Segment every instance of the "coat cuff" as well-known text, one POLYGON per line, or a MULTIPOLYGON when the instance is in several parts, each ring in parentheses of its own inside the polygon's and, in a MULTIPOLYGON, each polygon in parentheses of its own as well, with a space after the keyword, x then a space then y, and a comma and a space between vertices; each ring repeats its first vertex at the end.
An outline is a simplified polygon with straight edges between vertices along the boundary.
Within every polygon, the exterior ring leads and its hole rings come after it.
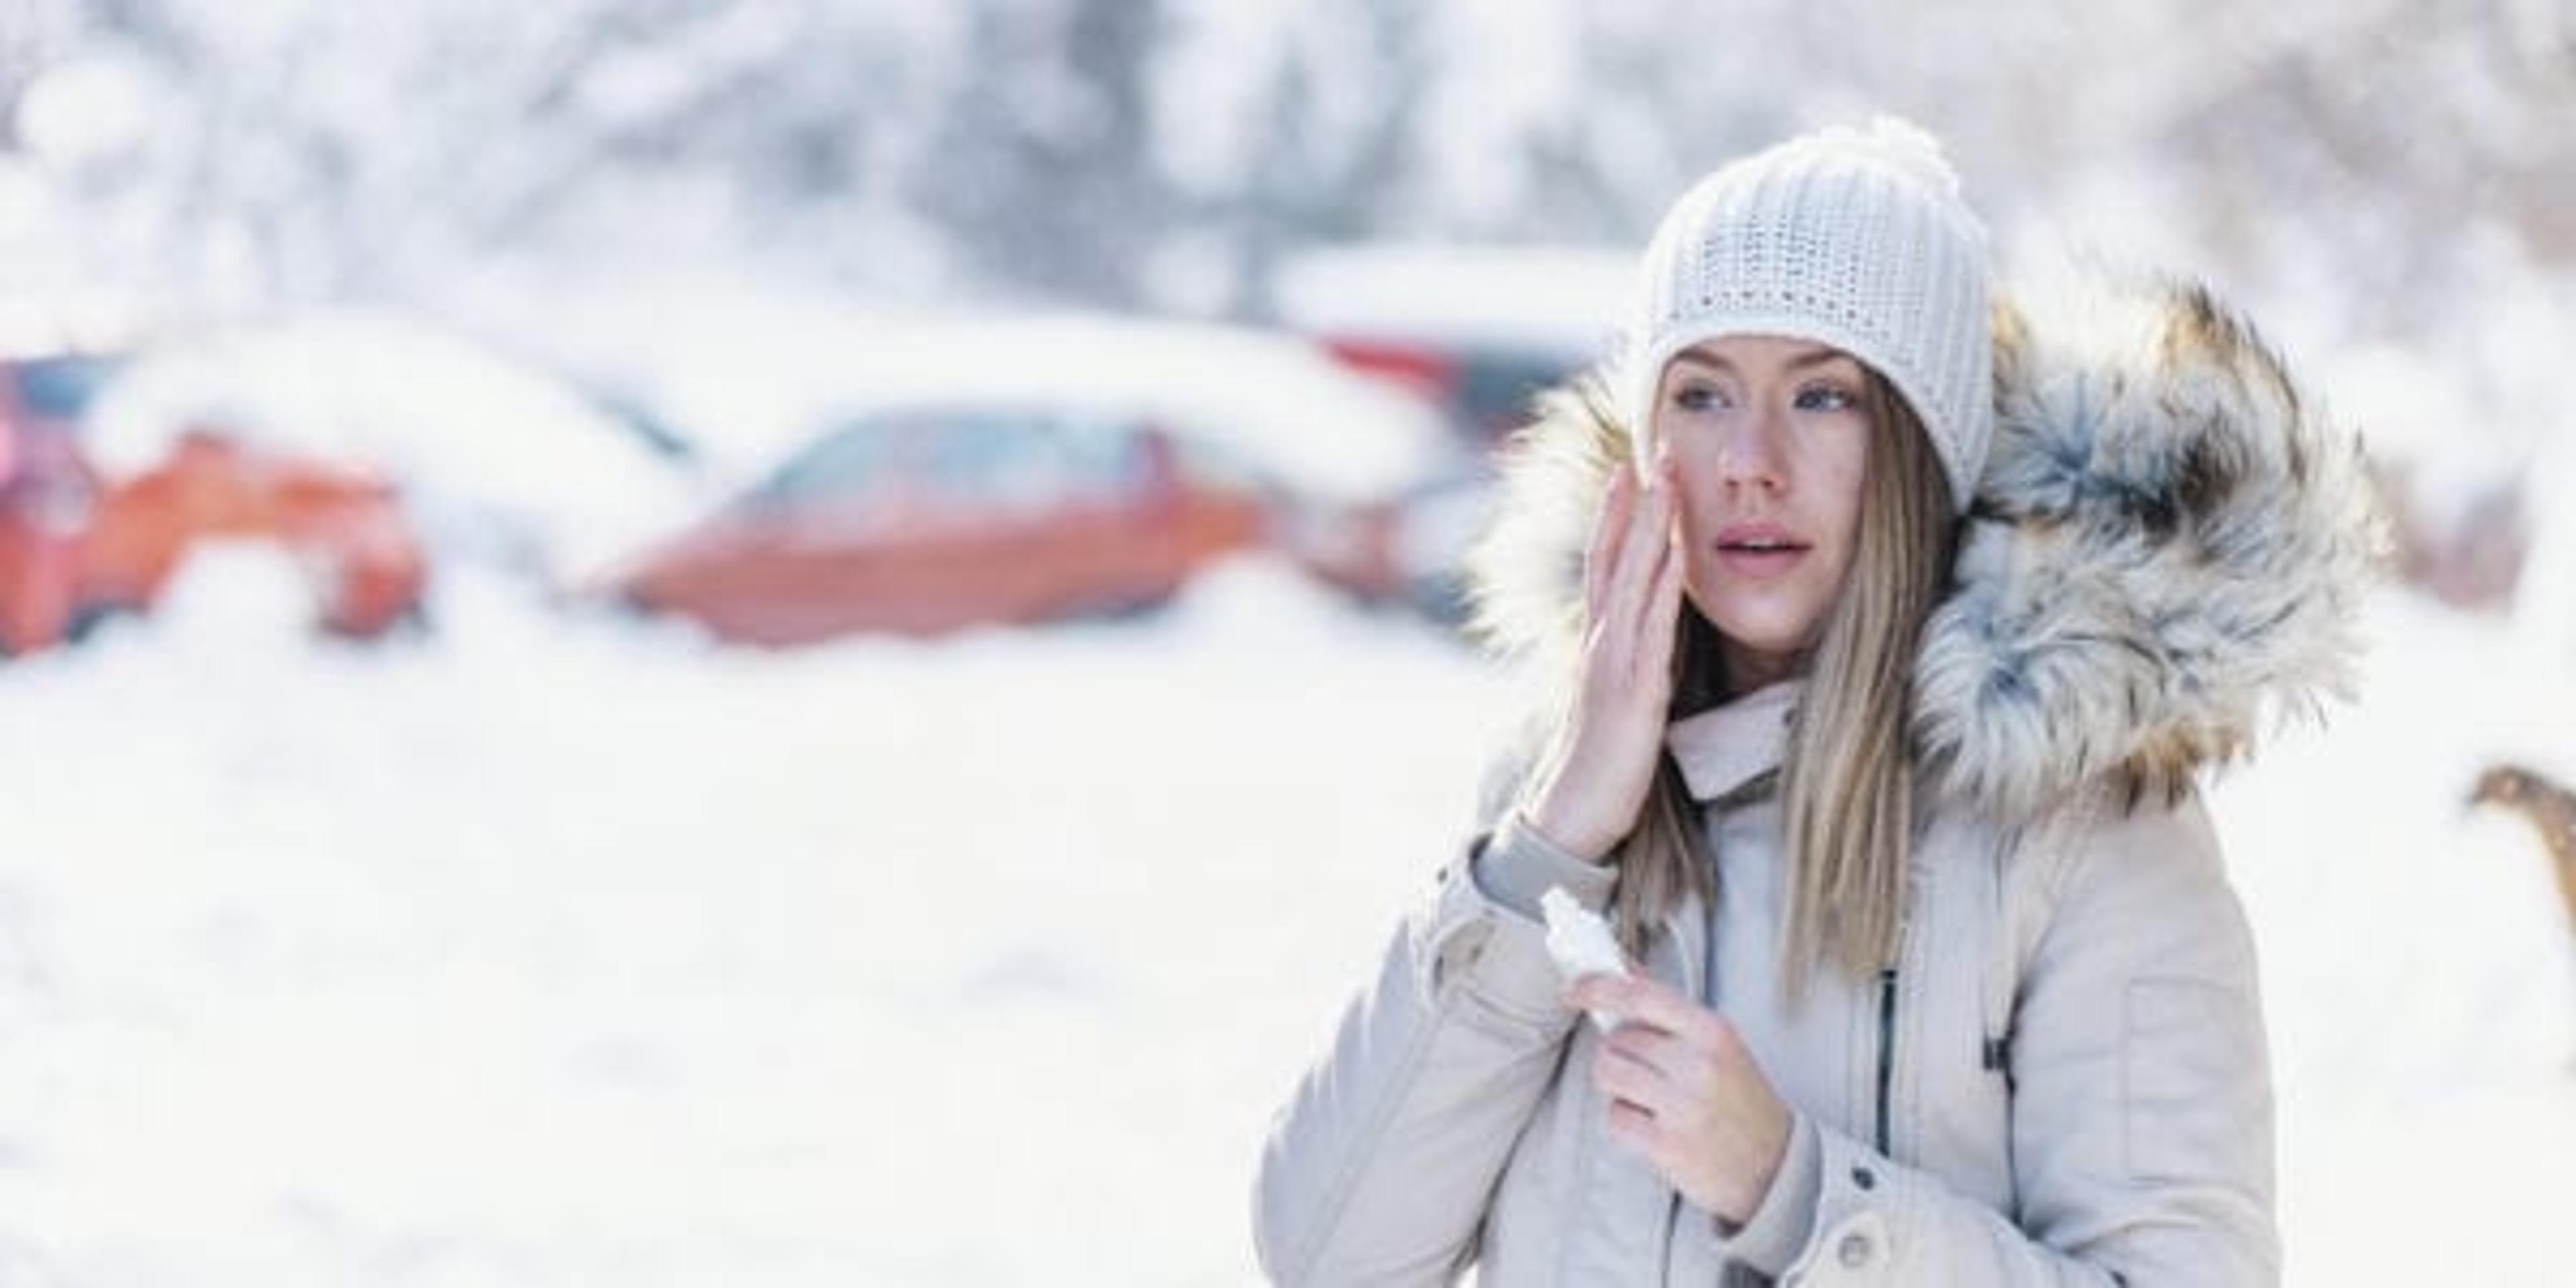
POLYGON ((1488 891, 1487 866, 1505 873, 1505 888, 1543 890, 1559 882, 1590 906, 1606 905, 1617 874, 1556 852, 1530 830, 1508 819, 1496 834, 1478 838, 1468 854, 1446 871, 1437 903, 1415 927, 1418 986, 1434 1004, 1462 1001, 1468 1015, 1507 1031, 1560 1038, 1577 1013, 1562 1000, 1567 985, 1545 947, 1545 929, 1531 894, 1531 912, 1523 913, 1488 891), (1562 870, 1554 866, 1561 859, 1590 870, 1562 870))
POLYGON ((1899 1256, 1895 1233, 1904 1226, 1909 1191, 1918 1181, 1873 1150, 1839 1131, 1816 1127, 1818 1171, 1814 1207, 1803 1241, 1780 1279, 1862 1283, 1886 1282, 1899 1256), (1828 1264, 1834 1269, 1821 1275, 1813 1274, 1828 1264))
POLYGON ((1506 816, 1487 844, 1480 847, 1472 862, 1476 884, 1487 897, 1511 911, 1534 921, 1542 919, 1541 898, 1551 887, 1562 886, 1585 907, 1598 911, 1606 906, 1615 885, 1616 871, 1605 864, 1588 862, 1551 842, 1514 812, 1506 816))
POLYGON ((1730 1231, 1722 1217, 1710 1216, 1717 1249, 1723 1257, 1747 1265, 1776 1282, 1812 1239, 1821 1185, 1821 1146, 1816 1128, 1803 1112, 1793 1115, 1792 1133, 1780 1167, 1757 1209, 1743 1225, 1730 1231))

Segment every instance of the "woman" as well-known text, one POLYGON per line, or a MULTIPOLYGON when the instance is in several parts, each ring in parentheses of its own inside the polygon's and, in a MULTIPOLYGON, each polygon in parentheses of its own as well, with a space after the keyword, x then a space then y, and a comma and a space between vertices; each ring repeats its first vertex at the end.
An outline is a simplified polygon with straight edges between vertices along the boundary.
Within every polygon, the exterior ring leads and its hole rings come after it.
POLYGON ((1952 1283, 2234 1284, 2276 1281, 2269 1079, 2251 943, 2192 779, 2243 748, 2264 707, 2339 687, 2374 536, 2354 448, 2311 417, 2272 355, 2202 292, 2165 284, 2086 282, 2051 309, 1988 300, 1982 232, 1930 138, 1889 120, 1794 140, 1715 172, 1676 204, 1649 246, 1618 399, 1556 397, 1509 462, 1504 516, 1477 570, 1488 631, 1563 679, 1528 740, 1490 775, 1479 835, 1411 919, 1274 1125, 1257 1188, 1256 1235, 1266 1272, 1287 1283, 1438 1283, 1477 1263, 1481 1284, 1952 1283), (1611 916, 1635 969, 1565 984, 1542 948, 1539 896, 1556 886, 1611 916))

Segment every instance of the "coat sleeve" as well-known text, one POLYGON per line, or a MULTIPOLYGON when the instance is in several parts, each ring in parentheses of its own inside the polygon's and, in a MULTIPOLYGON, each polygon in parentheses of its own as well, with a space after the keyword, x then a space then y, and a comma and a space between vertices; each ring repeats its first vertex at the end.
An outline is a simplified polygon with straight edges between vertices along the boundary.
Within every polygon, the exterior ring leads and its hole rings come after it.
POLYGON ((1273 1120, 1255 1185, 1255 1245, 1263 1271, 1280 1284, 1406 1284, 1446 1282, 1472 1259, 1478 1228, 1511 1150, 1552 1081, 1577 1014, 1560 1001, 1563 984, 1544 948, 1541 924, 1497 896, 1543 879, 1559 880, 1590 907, 1607 903, 1614 874, 1554 851, 1542 839, 1507 820, 1444 870, 1434 895, 1404 920, 1383 954, 1376 975, 1346 1008, 1331 1045, 1273 1120))
POLYGON ((1758 1217, 1736 1236, 1739 1257, 1788 1262, 1764 1267, 1788 1285, 1979 1283, 2023 1285, 2271 1285, 2280 1277, 2273 1211, 2272 1099, 2250 932, 2222 869, 2206 812, 2194 796, 2177 807, 2101 808, 2046 879, 2055 888, 2052 911, 2020 981, 2011 1040, 2013 1169, 2020 1206, 2016 1221, 1829 1128, 1802 1131, 1798 1147, 1815 1153, 1784 1172, 1812 1188, 1766 1206, 1794 1216, 1798 1231, 1785 1240, 1758 1217))

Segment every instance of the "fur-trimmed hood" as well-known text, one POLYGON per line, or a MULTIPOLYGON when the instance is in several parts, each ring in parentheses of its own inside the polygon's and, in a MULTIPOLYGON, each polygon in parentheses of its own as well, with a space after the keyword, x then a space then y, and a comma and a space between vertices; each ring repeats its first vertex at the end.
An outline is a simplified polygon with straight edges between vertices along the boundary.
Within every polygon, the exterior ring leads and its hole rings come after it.
MULTIPOLYGON (((2357 612, 2378 560, 2380 526, 2356 440, 2329 423, 2247 322, 2193 283, 2089 274, 2023 296, 1999 289, 1994 310, 1995 433, 1974 504, 1962 523, 1952 584, 1927 626, 1915 669, 1915 750, 1941 790, 2009 820, 2027 817, 2059 794, 2109 773, 2135 791, 2179 792, 2197 769, 2249 751, 2261 726, 2348 692, 2357 612)), ((1479 634, 1569 691, 1578 651, 1582 554, 1611 470, 1629 460, 1629 431, 1596 386, 1553 391, 1505 456, 1499 519, 1469 561, 1479 634)))

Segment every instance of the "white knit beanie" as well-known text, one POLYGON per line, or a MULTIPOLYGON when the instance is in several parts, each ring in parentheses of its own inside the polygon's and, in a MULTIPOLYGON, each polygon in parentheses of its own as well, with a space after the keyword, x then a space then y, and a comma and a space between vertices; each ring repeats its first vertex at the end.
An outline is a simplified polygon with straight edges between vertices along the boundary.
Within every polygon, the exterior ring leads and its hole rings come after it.
POLYGON ((1651 410, 1663 369, 1673 354, 1705 339, 1734 333, 1808 339, 1847 352, 1888 379, 1907 400, 1930 435, 1962 512, 1974 493, 1993 425, 1985 229, 1959 197, 1959 183, 1933 138, 1907 121, 1880 116, 1863 131, 1837 127, 1799 137, 1731 163, 1700 180, 1670 209, 1644 254, 1623 379, 1626 413, 1642 464, 1651 459, 1651 410))

